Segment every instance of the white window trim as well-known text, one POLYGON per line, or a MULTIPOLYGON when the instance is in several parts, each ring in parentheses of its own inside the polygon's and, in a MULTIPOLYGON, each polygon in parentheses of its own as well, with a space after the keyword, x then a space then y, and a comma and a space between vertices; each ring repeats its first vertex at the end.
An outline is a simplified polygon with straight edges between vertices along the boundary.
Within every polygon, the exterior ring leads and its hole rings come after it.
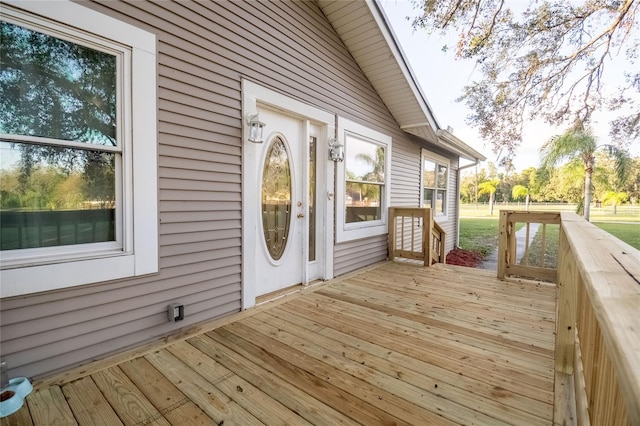
POLYGON ((424 160, 427 159, 437 163, 438 164, 447 165, 446 192, 446 196, 444 201, 445 213, 440 213, 434 210, 433 218, 438 220, 438 222, 444 222, 448 220, 449 213, 448 196, 451 189, 450 177, 451 175, 451 163, 450 159, 427 150, 423 148, 421 154, 421 161, 420 168, 421 166, 420 187, 420 207, 424 206, 424 160))
POLYGON ((346 223, 345 216, 346 172, 345 162, 337 163, 336 184, 336 242, 338 243, 375 236, 388 233, 388 209, 390 205, 390 185, 391 165, 392 137, 342 117, 338 117, 338 140, 344 144, 347 135, 367 140, 385 148, 385 173, 384 192, 382 197, 381 220, 353 223, 346 223))
POLYGON ((128 133, 124 137, 133 142, 124 144, 123 170, 122 175, 125 182, 123 218, 123 240, 122 250, 116 253, 108 252, 89 258, 73 251, 76 246, 62 246, 61 250, 69 250, 69 261, 57 259, 57 263, 41 264, 36 259, 27 265, 0 271, 1 298, 66 288, 86 284, 149 274, 158 272, 158 193, 156 107, 156 38, 153 34, 70 1, 42 2, 28 2, 12 0, 4 0, 2 14, 10 19, 45 22, 48 26, 61 29, 81 39, 87 37, 83 32, 93 35, 124 46, 131 52, 131 74, 124 77, 130 79, 130 91, 125 90, 123 105, 129 106, 130 114, 123 114, 123 127, 128 133))

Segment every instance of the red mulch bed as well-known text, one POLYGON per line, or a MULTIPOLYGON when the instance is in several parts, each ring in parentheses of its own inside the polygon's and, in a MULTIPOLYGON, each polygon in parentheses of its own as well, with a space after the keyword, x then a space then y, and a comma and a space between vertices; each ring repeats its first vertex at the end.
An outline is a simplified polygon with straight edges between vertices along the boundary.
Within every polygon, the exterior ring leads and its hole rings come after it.
POLYGON ((457 247, 448 253, 446 259, 446 263, 449 264, 470 267, 476 267, 482 260, 482 255, 479 253, 474 251, 466 250, 457 247))

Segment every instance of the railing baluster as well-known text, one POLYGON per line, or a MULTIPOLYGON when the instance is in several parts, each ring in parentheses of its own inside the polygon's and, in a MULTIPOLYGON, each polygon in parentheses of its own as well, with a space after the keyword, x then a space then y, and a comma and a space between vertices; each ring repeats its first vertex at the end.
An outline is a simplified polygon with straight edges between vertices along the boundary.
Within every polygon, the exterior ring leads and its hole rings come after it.
MULTIPOLYGON (((500 222, 498 248, 498 263, 497 274, 498 278, 502 279, 508 276, 520 276, 548 280, 555 282, 557 278, 557 269, 537 265, 532 265, 526 258, 530 253, 532 246, 529 242, 531 236, 530 223, 539 223, 543 224, 542 239, 543 250, 546 251, 546 224, 560 224, 560 214, 552 212, 533 212, 511 211, 501 211, 500 222), (515 228, 516 223, 524 223, 526 227, 526 241, 524 242, 525 252, 525 261, 518 265, 517 235, 515 228)), ((533 237, 535 242, 536 236, 533 237)))
POLYGON ((411 216, 411 251, 415 251, 415 234, 416 228, 414 224, 415 224, 416 218, 413 216, 411 216))
POLYGON ((405 241, 404 243, 405 237, 405 216, 402 216, 401 219, 401 225, 400 229, 401 233, 401 249, 404 250, 405 248, 405 241))
POLYGON ((546 223, 543 223, 542 228, 542 236, 541 251, 540 255, 541 259, 541 263, 542 262, 540 266, 544 268, 545 267, 545 263, 546 243, 546 223))
POLYGON ((527 266, 529 265, 529 252, 530 232, 530 224, 528 221, 526 224, 526 236, 525 247, 523 255, 524 265, 527 266))

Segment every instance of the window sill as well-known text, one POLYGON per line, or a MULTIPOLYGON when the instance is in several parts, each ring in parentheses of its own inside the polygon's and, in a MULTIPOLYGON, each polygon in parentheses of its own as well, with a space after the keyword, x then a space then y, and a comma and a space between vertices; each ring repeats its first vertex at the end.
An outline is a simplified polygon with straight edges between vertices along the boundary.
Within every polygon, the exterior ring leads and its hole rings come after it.
POLYGON ((0 279, 2 283, 1 297, 3 298, 73 287, 88 284, 149 274, 158 272, 157 259, 144 259, 144 256, 129 254, 96 259, 79 260, 71 262, 7 269, 0 272, 0 279))

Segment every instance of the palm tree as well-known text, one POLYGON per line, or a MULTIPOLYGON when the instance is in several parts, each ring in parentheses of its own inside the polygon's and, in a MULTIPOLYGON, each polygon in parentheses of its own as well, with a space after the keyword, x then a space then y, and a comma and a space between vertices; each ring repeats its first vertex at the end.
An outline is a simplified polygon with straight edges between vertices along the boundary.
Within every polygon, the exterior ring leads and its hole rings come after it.
POLYGON ((360 153, 356 155, 356 159, 360 160, 373 168, 368 173, 363 176, 363 180, 368 181, 384 182, 385 162, 385 153, 383 147, 376 148, 375 156, 371 156, 370 154, 360 153))
MULTIPOLYGON (((364 153, 360 153, 356 155, 356 159, 362 161, 373 168, 360 179, 364 180, 362 181, 384 183, 385 167, 385 155, 384 148, 377 147, 374 156, 364 153)), ((361 201, 363 196, 367 198, 372 197, 378 199, 382 194, 379 193, 380 188, 380 184, 369 184, 363 183, 361 186, 361 201)))
POLYGON ((490 198, 489 202, 490 208, 490 215, 493 215, 493 211, 494 199, 495 193, 499 184, 499 179, 491 179, 478 184, 478 194, 481 195, 485 194, 489 194, 490 198))
POLYGON ((610 145, 597 145, 597 141, 590 128, 584 126, 579 123, 572 128, 568 130, 560 136, 555 136, 550 139, 541 147, 540 152, 542 159, 542 168, 551 169, 557 165, 560 161, 579 158, 583 164, 585 173, 584 178, 584 217, 588 222, 590 213, 590 207, 592 195, 592 179, 595 163, 595 154, 598 149, 602 147, 607 148, 610 155, 614 157, 615 161, 615 171, 621 181, 623 181, 628 169, 629 161, 629 157, 626 152, 610 145))
POLYGON ((526 198, 526 211, 529 211, 529 204, 530 198, 529 189, 522 185, 515 185, 512 189, 512 197, 516 199, 520 199, 524 197, 526 198))

